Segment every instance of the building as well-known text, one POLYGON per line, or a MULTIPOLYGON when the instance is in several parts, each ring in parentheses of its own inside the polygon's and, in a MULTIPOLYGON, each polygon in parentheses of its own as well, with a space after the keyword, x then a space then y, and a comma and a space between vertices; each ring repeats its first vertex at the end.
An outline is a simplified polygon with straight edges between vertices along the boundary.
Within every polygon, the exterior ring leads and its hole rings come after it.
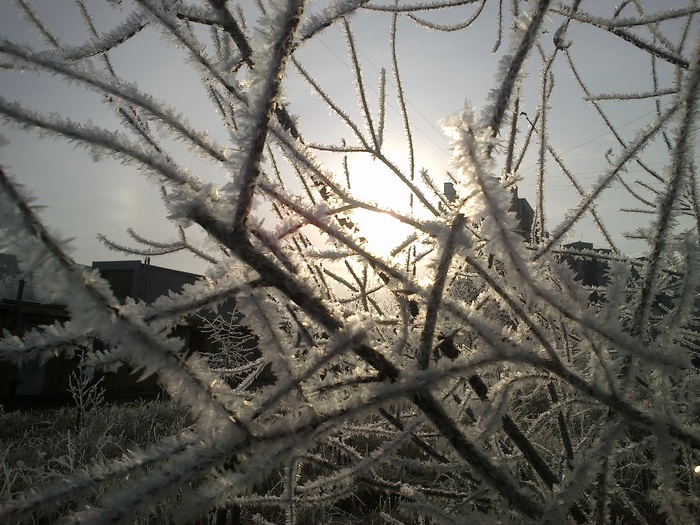
MULTIPOLYGON (((531 234, 534 217, 534 211, 527 199, 518 197, 518 189, 516 185, 511 188, 512 202, 508 211, 513 212, 517 221, 517 225, 514 231, 528 242, 531 242, 531 234)), ((452 182, 444 182, 443 192, 446 198, 450 202, 456 201, 456 191, 452 182)))
POLYGON ((567 264, 575 273, 575 280, 580 281, 584 286, 597 287, 607 286, 608 280, 607 274, 609 270, 608 256, 613 252, 609 249, 594 248, 592 243, 579 241, 562 246, 566 252, 561 256, 561 260, 567 264))
POLYGON ((157 298, 170 292, 179 293, 186 284, 192 284, 203 276, 162 267, 155 266, 150 264, 150 257, 143 262, 139 260, 123 261, 104 261, 92 263, 92 268, 97 269, 102 277, 109 283, 113 293, 122 302, 127 298, 145 302, 149 304, 154 302, 157 298))
POLYGON ((517 186, 513 186, 511 190, 512 198, 512 203, 509 209, 510 212, 514 213, 517 221, 515 232, 524 238, 527 242, 531 242, 532 238, 532 227, 534 219, 534 210, 527 200, 518 196, 518 190, 517 186))
MULTIPOLYGON (((45 396, 50 397, 66 395, 68 387, 68 379, 70 375, 77 367, 77 363, 64 358, 53 358, 45 363, 31 361, 20 367, 8 362, 0 361, 0 400, 10 399, 15 396, 45 396)), ((22 301, 18 304, 16 300, 4 298, 0 302, 0 329, 17 335, 21 335, 40 326, 64 322, 70 318, 64 305, 56 304, 44 304, 31 301, 22 301)))
MULTIPOLYGON (((0 402, 15 398, 51 399, 55 400, 68 399, 69 377, 77 370, 81 352, 104 348, 102 341, 93 338, 89 348, 76 348, 76 358, 67 358, 65 354, 49 359, 46 363, 29 362, 18 368, 14 364, 0 361, 0 402)), ((128 298, 149 303, 170 292, 181 292, 184 285, 196 282, 202 276, 152 265, 148 259, 144 262, 138 260, 93 262, 92 267, 98 270, 110 285, 117 299, 123 302, 128 298)), ((31 277, 19 274, 16 258, 0 253, 0 276, 5 284, 4 298, 0 298, 0 328, 19 336, 39 326, 65 322, 70 319, 65 304, 47 304, 35 301, 31 295, 23 294, 24 284, 30 289, 31 277)), ((156 376, 152 376, 140 381, 126 366, 122 366, 118 371, 105 375, 101 383, 108 397, 125 397, 157 395, 160 391, 156 376)), ((216 347, 202 328, 202 319, 194 318, 175 328, 175 335, 183 340, 188 351, 215 351, 216 347)), ((228 305, 228 313, 233 311, 232 305, 228 305)))
POLYGON ((20 273, 18 263, 16 257, 9 254, 0 253, 0 276, 7 275, 18 274, 20 273))

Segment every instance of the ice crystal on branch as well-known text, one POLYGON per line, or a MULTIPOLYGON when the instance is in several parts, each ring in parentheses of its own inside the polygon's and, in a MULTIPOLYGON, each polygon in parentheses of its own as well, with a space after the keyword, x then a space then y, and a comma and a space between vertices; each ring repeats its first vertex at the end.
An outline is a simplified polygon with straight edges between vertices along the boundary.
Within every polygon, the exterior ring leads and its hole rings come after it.
POLYGON ((225 519, 288 524, 381 519, 389 523, 543 523, 688 523, 697 512, 698 416, 698 245, 700 222, 696 131, 700 54, 697 4, 691 0, 660 9, 651 1, 625 2, 616 8, 587 2, 438 0, 433 2, 146 0, 112 2, 104 19, 93 18, 92 6, 77 0, 77 21, 85 26, 84 40, 68 44, 27 0, 14 6, 39 37, 27 44, 0 37, 2 73, 59 77, 77 94, 97 93, 106 111, 83 120, 59 105, 46 110, 27 97, 0 96, 0 115, 9 125, 82 146, 99 164, 111 156, 155 185, 175 234, 162 240, 126 223, 133 247, 101 235, 108 248, 145 257, 186 252, 209 265, 205 278, 150 303, 119 303, 103 278, 78 266, 39 216, 19 171, 7 166, 0 177, 0 250, 14 254, 44 300, 65 303, 71 319, 23 333, 3 333, 0 359, 18 365, 81 353, 85 367, 108 373, 123 363, 141 377, 155 375, 172 404, 188 411, 188 428, 169 432, 142 450, 80 466, 60 481, 0 491, 0 521, 145 522, 164 512, 169 520, 225 519), (454 56, 427 99, 414 105, 422 62, 403 45, 455 33, 471 42, 469 55, 482 52, 484 30, 495 32, 495 56, 481 68, 466 67, 466 56, 454 56), (157 46, 154 35, 169 44, 162 60, 177 56, 183 72, 194 76, 203 97, 177 101, 167 83, 138 82, 124 61, 157 46), (429 151, 422 120, 457 85, 456 109, 465 96, 483 102, 442 120, 452 159, 441 165, 429 151), (603 71, 607 60, 591 51, 601 39, 608 54, 644 72, 649 85, 632 86, 603 71), (187 349, 176 327, 195 318, 205 326, 210 345, 187 349), (647 242, 643 257, 623 252, 629 238, 647 242), (319 57, 325 48, 344 66, 334 72, 319 57), (606 244, 570 243, 574 229, 606 244), (625 238, 618 209, 634 217, 625 238), (384 52, 377 47, 375 28, 385 31, 384 52), (491 77, 482 93, 470 84, 491 77), (457 73, 469 68, 469 86, 457 73), (89 349, 97 338, 106 348, 89 349))

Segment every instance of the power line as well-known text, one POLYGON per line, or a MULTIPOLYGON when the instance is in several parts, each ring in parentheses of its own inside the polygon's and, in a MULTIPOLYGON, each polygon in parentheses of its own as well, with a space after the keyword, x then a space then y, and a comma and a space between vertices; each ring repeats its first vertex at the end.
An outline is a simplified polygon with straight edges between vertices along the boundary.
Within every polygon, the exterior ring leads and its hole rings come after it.
MULTIPOLYGON (((565 155, 580 148, 604 137, 612 134, 612 131, 608 131, 603 133, 563 152, 557 155, 561 158, 564 154, 565 155)), ((643 118, 656 111, 655 109, 654 109, 627 122, 617 127, 617 129, 623 128, 634 122, 643 118)), ((526 171, 537 167, 537 164, 533 164, 522 171, 526 171)))
MULTIPOLYGON (((420 128, 415 123, 411 123, 411 127, 416 131, 422 135, 444 153, 449 156, 449 152, 447 151, 420 128)), ((442 131, 435 127, 415 105, 408 100, 404 93, 404 98, 409 106, 414 109, 416 113, 422 117, 436 132, 442 135, 442 131)), ((317 36, 317 40, 319 41, 346 67, 351 68, 351 66, 341 57, 321 38, 317 36)), ((365 53, 360 50, 359 53, 380 73, 381 69, 375 65, 369 57, 365 53)), ((385 104, 397 113, 401 117, 401 111, 388 101, 385 104)), ((366 85, 367 88, 377 95, 380 94, 370 85, 366 85)), ((387 83, 396 89, 396 85, 387 78, 387 83)))
MULTIPOLYGON (((561 153, 560 156, 564 155, 597 140, 613 133, 610 130, 598 136, 588 140, 572 148, 561 153)), ((625 127, 647 116, 652 113, 656 112, 656 108, 646 113, 637 117, 618 127, 620 129, 625 127)))

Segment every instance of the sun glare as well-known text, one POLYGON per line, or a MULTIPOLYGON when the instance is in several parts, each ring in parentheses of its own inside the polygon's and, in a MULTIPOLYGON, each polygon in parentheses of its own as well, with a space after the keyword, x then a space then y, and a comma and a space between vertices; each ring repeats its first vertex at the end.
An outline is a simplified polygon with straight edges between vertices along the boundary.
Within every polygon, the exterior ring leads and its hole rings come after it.
MULTIPOLYGON (((379 161, 368 156, 358 156, 350 160, 349 167, 352 190, 355 196, 368 203, 375 203, 379 208, 393 210, 399 213, 407 215, 422 211, 417 209, 411 210, 410 205, 410 190, 402 183, 398 177, 379 161)), ((352 213, 353 218, 357 223, 360 229, 360 233, 367 241, 368 249, 378 255, 387 256, 413 232, 413 228, 387 214, 375 212, 359 208, 352 213)))
POLYGON ((383 256, 388 256, 394 248, 401 244, 413 231, 411 227, 386 214, 373 212, 366 210, 357 210, 352 214, 360 229, 361 234, 367 241, 367 246, 372 253, 383 256))

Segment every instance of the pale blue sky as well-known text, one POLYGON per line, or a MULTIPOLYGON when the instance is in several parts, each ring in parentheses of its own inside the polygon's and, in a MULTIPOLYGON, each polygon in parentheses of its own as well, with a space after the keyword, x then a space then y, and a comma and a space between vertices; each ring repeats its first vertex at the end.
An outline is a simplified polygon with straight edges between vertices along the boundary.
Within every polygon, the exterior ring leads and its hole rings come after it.
MULTIPOLYGON (((80 263, 125 257, 107 250, 94 237, 100 232, 118 242, 129 242, 124 230, 129 227, 154 240, 175 239, 176 231, 166 220, 157 190, 134 169, 109 158, 94 163, 89 152, 59 139, 42 139, 36 134, 3 123, 0 132, 10 143, 0 151, 0 163, 37 197, 37 204, 49 206, 40 214, 63 237, 74 237, 72 255, 80 263)), ((460 33, 444 34, 421 28, 403 17, 399 22, 399 55, 416 145, 416 167, 426 167, 440 185, 445 180, 444 173, 449 167, 449 145, 437 122, 462 107, 466 99, 480 109, 493 83, 498 58, 508 49, 507 39, 496 54, 490 53, 496 38, 497 2, 487 2, 483 15, 472 28, 460 33)), ((210 131, 223 142, 227 141, 195 76, 183 67, 182 53, 148 30, 111 55, 117 72, 182 110, 196 127, 210 131)), ((605 167, 604 152, 611 147, 617 154, 619 146, 583 97, 561 57, 555 66, 558 77, 550 103, 556 110, 550 118, 549 138, 581 182, 592 184, 605 167)), ((568 36, 573 42, 571 51, 593 93, 646 91, 652 88, 646 56, 604 31, 572 24, 568 36)), ((96 95, 59 79, 35 74, 0 71, 2 95, 39 111, 55 111, 75 119, 114 128, 118 123, 96 95)), ((346 46, 339 29, 333 26, 298 54, 321 85, 353 114, 360 115, 354 104, 354 89, 346 46)), ((352 19, 373 111, 377 106, 378 67, 392 68, 388 48, 390 15, 362 12, 352 19)), ((300 129, 308 140, 330 140, 351 135, 310 93, 308 87, 292 73, 285 83, 290 112, 299 116, 300 129)), ((54 32, 67 43, 78 44, 88 39, 72 0, 44 0, 32 2, 54 32)), ((619 234, 635 226, 636 218, 618 213, 627 201, 624 193, 612 188, 599 212, 611 223, 621 249, 633 254, 644 249, 641 244, 623 240, 619 234)), ((654 104, 650 100, 630 103, 619 109, 605 103, 624 138, 629 141, 640 127, 654 120, 654 104)), ((548 226, 553 228, 578 198, 567 181, 552 165, 546 195, 549 203, 548 226)), ((12 1, 0 2, 0 36, 42 49, 43 42, 18 15, 12 1)), ((389 146, 399 165, 405 157, 399 115, 390 107, 389 146)), ((530 65, 523 110, 534 115, 540 62, 535 56, 530 65)), ((106 30, 125 14, 115 15, 101 0, 87 0, 99 30, 106 30)), ((520 193, 534 205, 535 157, 524 160, 520 193)), ((200 273, 205 266, 184 256, 170 256, 153 263, 200 273)), ((185 157, 193 171, 221 185, 226 175, 194 158, 185 157)), ((363 187, 360 173, 355 188, 361 187, 367 198, 381 198, 386 192, 379 175, 363 187)), ((571 240, 590 240, 600 245, 600 237, 586 221, 571 240)), ((645 153, 648 164, 660 168, 665 159, 661 148, 652 147, 645 153)), ((474 7, 467 6, 445 14, 442 20, 452 22, 468 18, 474 7)), ((613 2, 584 0, 582 10, 609 12, 613 2)), ((551 19, 547 30, 552 35, 562 21, 551 19)), ((676 0, 662 3, 664 9, 687 3, 676 0)), ((641 2, 653 12, 660 2, 641 2)), ((372 165, 358 163, 359 169, 370 170, 372 165)), ((545 38, 542 43, 551 50, 551 38, 545 38)), ((669 68, 659 65, 662 78, 669 68)))

